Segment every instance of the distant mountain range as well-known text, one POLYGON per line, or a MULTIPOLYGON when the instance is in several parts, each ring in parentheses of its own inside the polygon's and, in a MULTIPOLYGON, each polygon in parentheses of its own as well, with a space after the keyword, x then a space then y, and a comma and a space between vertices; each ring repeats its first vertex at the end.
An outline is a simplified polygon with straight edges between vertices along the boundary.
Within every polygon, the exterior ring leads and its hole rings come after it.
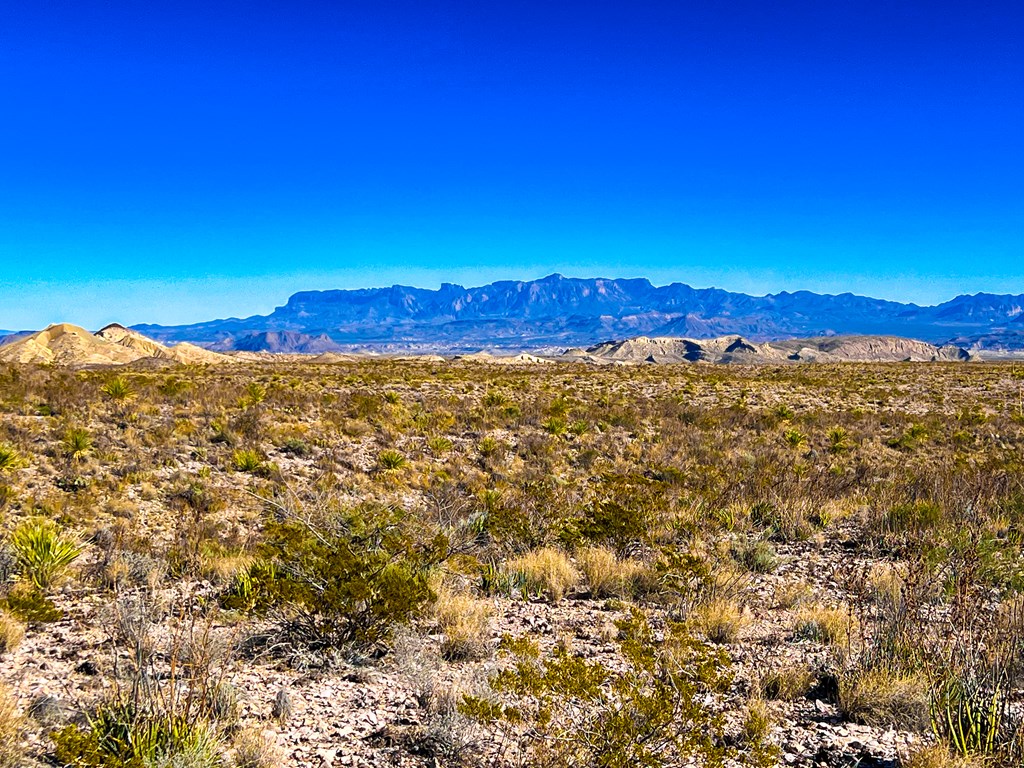
POLYGON ((681 283, 655 287, 648 279, 577 279, 555 274, 535 281, 501 281, 472 289, 445 283, 438 291, 402 286, 353 290, 308 291, 297 293, 269 315, 217 320, 182 326, 138 325, 134 329, 163 342, 189 341, 221 351, 231 350, 320 353, 331 351, 457 351, 576 347, 641 335, 709 338, 738 333, 753 341, 856 334, 895 335, 989 351, 1024 350, 1024 295, 965 294, 936 306, 919 306, 850 294, 825 295, 802 291, 755 296, 713 288, 696 289, 681 283))

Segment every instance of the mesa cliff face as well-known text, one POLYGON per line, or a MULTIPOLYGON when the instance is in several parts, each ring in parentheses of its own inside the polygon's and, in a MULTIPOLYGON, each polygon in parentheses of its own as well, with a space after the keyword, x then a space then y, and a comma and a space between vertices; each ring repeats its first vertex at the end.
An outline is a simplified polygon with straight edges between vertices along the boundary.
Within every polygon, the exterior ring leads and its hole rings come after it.
POLYGON ((645 279, 567 278, 557 274, 535 281, 501 281, 471 289, 448 283, 436 290, 398 286, 353 290, 306 291, 295 294, 269 315, 218 320, 183 326, 141 325, 135 329, 160 341, 190 341, 221 350, 326 352, 338 350, 444 352, 470 352, 482 349, 534 349, 542 347, 589 347, 604 340, 643 337, 713 338, 736 334, 755 342, 842 335, 903 336, 939 345, 952 341, 980 349, 1024 349, 1023 316, 1024 296, 966 295, 930 308, 849 294, 823 295, 805 291, 754 296, 714 288, 696 289, 681 283, 657 287, 645 279))

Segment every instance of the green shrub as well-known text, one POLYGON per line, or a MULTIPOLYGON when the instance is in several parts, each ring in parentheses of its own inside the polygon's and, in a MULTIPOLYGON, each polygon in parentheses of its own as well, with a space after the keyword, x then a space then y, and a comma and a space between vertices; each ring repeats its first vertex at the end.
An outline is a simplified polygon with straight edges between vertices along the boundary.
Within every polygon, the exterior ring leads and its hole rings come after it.
POLYGON ((20 582, 13 587, 2 602, 2 607, 12 616, 26 622, 48 623, 58 621, 63 618, 63 612, 44 594, 30 582, 20 582))
POLYGON ((299 457, 304 457, 310 455, 312 450, 308 443, 300 439, 292 438, 285 442, 281 449, 285 453, 299 457))
POLYGON ((273 516, 267 521, 261 559, 237 577, 223 601, 229 606, 261 611, 275 606, 285 633, 293 642, 319 651, 350 644, 366 646, 387 639, 394 626, 422 614, 434 598, 427 579, 429 569, 447 557, 447 541, 441 536, 420 543, 410 534, 411 518, 400 510, 366 507, 353 510, 330 511, 311 517, 301 515, 273 516))
POLYGON ((22 575, 31 581, 43 593, 47 592, 64 574, 81 553, 81 547, 76 540, 61 531, 54 523, 47 521, 26 521, 13 531, 10 538, 10 544, 15 554, 16 560, 22 575))
POLYGON ((500 649, 510 664, 490 678, 493 696, 465 696, 459 710, 474 720, 499 730, 506 739, 523 739, 526 753, 533 763, 562 768, 581 765, 650 768, 683 764, 692 756, 709 765, 719 765, 731 758, 744 765, 762 764, 752 748, 748 753, 725 745, 722 721, 707 699, 727 689, 731 680, 729 656, 690 637, 680 625, 670 625, 659 642, 644 616, 636 611, 619 623, 619 647, 625 666, 612 668, 572 653, 563 643, 545 657, 534 642, 526 638, 504 638, 500 649))

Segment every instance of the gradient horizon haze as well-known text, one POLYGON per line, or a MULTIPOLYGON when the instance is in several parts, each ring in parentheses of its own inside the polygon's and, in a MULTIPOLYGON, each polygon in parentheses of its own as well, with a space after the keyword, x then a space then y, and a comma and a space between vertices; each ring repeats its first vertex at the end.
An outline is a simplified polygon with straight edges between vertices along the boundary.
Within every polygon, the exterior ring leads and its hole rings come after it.
POLYGON ((758 294, 805 289, 933 304, 966 292, 1024 293, 1024 6, 1013 3, 886 2, 440 3, 294 2, 42 2, 6 5, 0 12, 0 142, 0 328, 28 329, 64 320, 95 328, 108 322, 173 324, 269 312, 297 290, 369 287, 399 283, 435 288, 444 281, 478 286, 498 279, 532 279, 555 272, 581 277, 640 277, 758 294))

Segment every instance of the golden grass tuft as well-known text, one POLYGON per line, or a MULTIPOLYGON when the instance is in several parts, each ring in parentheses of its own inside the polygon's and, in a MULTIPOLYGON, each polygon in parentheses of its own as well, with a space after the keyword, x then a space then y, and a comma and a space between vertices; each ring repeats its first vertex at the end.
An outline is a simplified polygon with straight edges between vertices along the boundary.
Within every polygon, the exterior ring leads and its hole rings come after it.
POLYGON ((232 743, 233 755, 232 765, 236 768, 276 768, 283 764, 281 753, 277 746, 267 739, 260 730, 251 727, 240 730, 235 736, 232 743))
POLYGON ((520 581, 524 589, 530 592, 544 592, 553 603, 559 602, 569 589, 573 588, 579 581, 580 575, 566 554, 554 548, 543 547, 507 561, 505 570, 520 581))
POLYGON ((643 564, 628 558, 620 558, 609 548, 597 546, 582 548, 576 554, 576 561, 593 598, 621 597, 628 593, 637 577, 643 569, 643 564))
POLYGON ((490 632, 490 621, 493 614, 493 608, 490 602, 466 594, 455 593, 442 588, 435 604, 435 616, 438 624, 445 636, 441 650, 443 656, 450 660, 480 659, 487 655, 490 632))
POLYGON ((924 730, 930 722, 929 707, 929 692, 927 680, 921 675, 898 672, 883 668, 852 671, 839 679, 839 709, 851 721, 871 726, 886 727, 898 726, 902 728, 924 730))
POLYGON ((4 686, 0 688, 0 768, 17 768, 24 764, 25 754, 23 747, 23 742, 26 730, 26 721, 24 716, 18 711, 13 694, 8 687, 4 686))
POLYGON ((816 681, 816 674, 810 668, 802 666, 787 666, 765 672, 758 680, 758 688, 765 697, 773 700, 794 701, 806 696, 816 681))
POLYGON ((24 638, 26 629, 25 624, 15 617, 6 612, 0 612, 0 655, 10 652, 18 646, 24 638))
POLYGON ((854 620, 849 611, 843 608, 828 607, 818 604, 803 607, 799 609, 793 623, 793 631, 797 638, 808 640, 830 645, 834 645, 849 639, 854 631, 854 620))
POLYGON ((697 607, 689 616, 690 624, 712 642, 722 644, 733 643, 737 641, 745 628, 749 625, 751 620, 748 612, 737 601, 726 599, 718 599, 697 607))

